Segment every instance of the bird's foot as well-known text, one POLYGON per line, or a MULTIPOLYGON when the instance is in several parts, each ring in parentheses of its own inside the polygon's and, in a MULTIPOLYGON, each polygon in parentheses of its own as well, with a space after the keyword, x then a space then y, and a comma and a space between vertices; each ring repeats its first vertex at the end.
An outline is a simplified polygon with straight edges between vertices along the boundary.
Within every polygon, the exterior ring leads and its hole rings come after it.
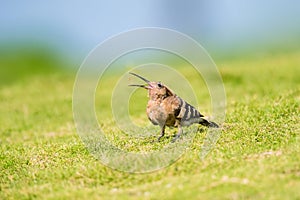
POLYGON ((180 135, 176 134, 178 135, 175 135, 171 141, 173 143, 177 141, 180 137, 180 135))
POLYGON ((198 127, 196 132, 200 132, 201 133, 205 131, 206 130, 202 127, 198 127))
POLYGON ((160 136, 157 138, 157 142, 160 142, 160 139, 164 136, 160 136))

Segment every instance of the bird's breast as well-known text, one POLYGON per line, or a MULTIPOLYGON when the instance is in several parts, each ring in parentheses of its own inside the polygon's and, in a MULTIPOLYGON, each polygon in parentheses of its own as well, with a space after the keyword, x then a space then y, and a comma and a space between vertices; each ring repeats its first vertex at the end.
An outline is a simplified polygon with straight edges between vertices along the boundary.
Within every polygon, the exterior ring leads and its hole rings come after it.
POLYGON ((162 126, 164 123, 164 122, 166 119, 165 113, 163 109, 159 103, 150 100, 148 103, 147 108, 147 115, 149 119, 154 125, 158 125, 162 126))
POLYGON ((155 101, 151 101, 151 99, 148 103, 147 108, 147 114, 149 119, 154 125, 158 125, 163 126, 163 125, 170 126, 174 126, 176 123, 176 119, 173 112, 170 112, 166 106, 166 103, 162 101, 161 102, 155 101))

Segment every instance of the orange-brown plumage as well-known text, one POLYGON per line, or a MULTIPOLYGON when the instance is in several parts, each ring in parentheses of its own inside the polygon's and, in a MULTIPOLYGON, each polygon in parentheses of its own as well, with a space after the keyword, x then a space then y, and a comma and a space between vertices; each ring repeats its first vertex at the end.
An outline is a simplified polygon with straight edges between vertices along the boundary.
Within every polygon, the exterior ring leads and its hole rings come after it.
POLYGON ((147 106, 147 115, 150 121, 155 125, 159 125, 161 128, 161 134, 158 140, 165 135, 165 126, 172 127, 178 127, 178 133, 173 141, 180 137, 182 131, 181 126, 188 126, 194 123, 198 123, 210 127, 218 128, 218 125, 203 118, 202 119, 203 115, 192 106, 186 102, 174 93, 167 87, 160 82, 151 82, 141 76, 134 73, 129 73, 138 77, 143 80, 148 84, 144 85, 129 85, 134 86, 142 87, 148 90, 148 94, 149 100, 147 106))

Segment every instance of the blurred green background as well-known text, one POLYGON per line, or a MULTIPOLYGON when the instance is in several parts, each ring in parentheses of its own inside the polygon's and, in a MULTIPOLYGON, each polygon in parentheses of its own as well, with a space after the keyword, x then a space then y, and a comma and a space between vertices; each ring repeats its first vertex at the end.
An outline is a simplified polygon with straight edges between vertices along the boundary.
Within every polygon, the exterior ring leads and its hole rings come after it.
POLYGON ((0 56, 1 84, 35 73, 48 72, 61 68, 77 69, 82 61, 91 49, 111 35, 138 27, 162 27, 175 29, 191 36, 204 46, 215 60, 223 58, 242 56, 260 56, 275 52, 279 53, 299 49, 300 21, 299 2, 290 0, 286 1, 261 1, 257 0, 245 2, 235 1, 198 1, 194 0, 188 1, 170 1, 146 0, 142 2, 136 0, 128 2, 112 1, 53 1, 46 3, 27 0, 22 2, 6 1, 1 3, 0 12, 0 56))

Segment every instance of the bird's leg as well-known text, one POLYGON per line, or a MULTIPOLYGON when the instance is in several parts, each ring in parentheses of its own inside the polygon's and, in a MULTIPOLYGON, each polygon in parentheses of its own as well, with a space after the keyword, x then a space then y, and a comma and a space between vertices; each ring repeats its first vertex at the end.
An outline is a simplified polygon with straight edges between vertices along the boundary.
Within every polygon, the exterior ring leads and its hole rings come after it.
POLYGON ((160 141, 160 139, 164 136, 165 132, 165 125, 163 125, 161 129, 161 133, 159 134, 162 134, 158 137, 158 141, 160 141))
POLYGON ((202 133, 204 130, 202 127, 198 126, 196 133, 197 132, 198 132, 202 133))
POLYGON ((172 142, 174 142, 180 137, 182 133, 182 129, 180 125, 178 125, 178 132, 172 140, 172 142))

